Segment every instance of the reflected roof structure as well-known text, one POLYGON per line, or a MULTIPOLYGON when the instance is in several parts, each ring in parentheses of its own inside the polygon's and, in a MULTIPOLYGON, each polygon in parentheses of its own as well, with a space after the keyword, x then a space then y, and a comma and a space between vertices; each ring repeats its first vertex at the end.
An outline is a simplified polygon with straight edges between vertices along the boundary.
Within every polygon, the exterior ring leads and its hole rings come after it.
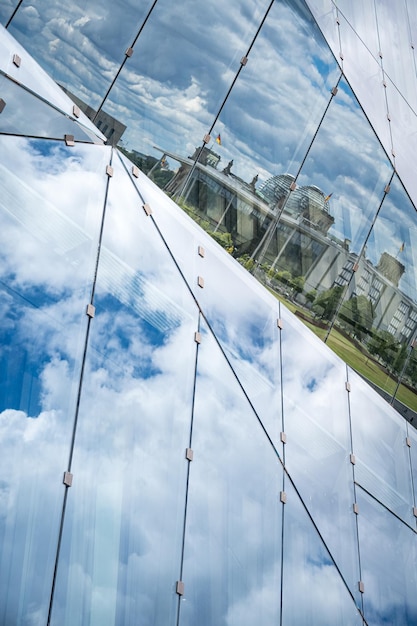
POLYGON ((407 3, 394 9, 383 0, 357 8, 349 1, 241 0, 235 4, 155 1, 148 3, 76 1, 65 7, 53 0, 9 0, 0 9, 0 175, 0 336, 0 624, 115 626, 142 622, 162 626, 283 624, 376 626, 383 623, 413 626, 417 621, 417 435, 414 427, 417 407, 417 288, 414 258, 417 196, 409 164, 414 153, 414 8, 407 3))

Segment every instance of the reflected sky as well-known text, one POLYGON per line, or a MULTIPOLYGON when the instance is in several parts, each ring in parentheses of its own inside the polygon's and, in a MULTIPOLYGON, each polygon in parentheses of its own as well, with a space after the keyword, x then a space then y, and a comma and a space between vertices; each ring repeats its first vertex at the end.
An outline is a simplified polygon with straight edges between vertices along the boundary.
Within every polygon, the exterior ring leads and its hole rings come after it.
POLYGON ((324 191, 325 195, 331 195, 329 202, 329 212, 334 218, 334 224, 330 227, 329 235, 333 235, 340 241, 349 240, 349 248, 352 252, 359 253, 381 202, 385 186, 389 183, 392 170, 388 160, 361 109, 354 95, 345 80, 340 80, 338 87, 338 91, 331 104, 300 174, 299 184, 314 184, 324 191))
MULTIPOLYGON (((130 148, 150 153, 154 144, 186 155, 193 152, 210 126, 269 4, 243 0, 237 6, 227 7, 219 1, 199 8, 191 1, 174 4, 159 0, 135 47, 135 52, 124 68, 104 109, 129 126, 122 141, 130 148)), ((236 86, 236 93, 216 131, 224 134, 223 162, 236 157, 241 176, 252 176, 258 171, 262 177, 292 168, 291 162, 298 163, 315 130, 337 76, 337 67, 303 3, 298 1, 275 3, 236 86), (307 112, 313 101, 315 113, 307 112), (307 119, 310 127, 303 139, 307 119), (278 150, 277 145, 287 146, 286 150, 278 150)), ((94 107, 98 105, 120 64, 129 41, 127 35, 134 23, 140 26, 146 7, 134 11, 130 2, 113 7, 91 2, 81 8, 73 4, 63 12, 60 3, 49 3, 47 10, 36 0, 28 7, 22 6, 9 29, 57 80, 62 82, 94 107), (117 22, 119 31, 112 26, 117 22)))
POLYGON ((417 620, 416 584, 417 558, 417 535, 398 520, 360 489, 357 494, 360 513, 358 517, 359 533, 361 544, 361 561, 365 588, 364 599, 364 611, 367 622, 370 626, 378 626, 382 623, 388 623, 397 626, 412 626, 417 620))
POLYGON ((86 328, 85 307, 93 274, 93 261, 104 197, 104 180, 97 170, 104 168, 103 153, 99 147, 83 146, 70 150, 55 142, 34 141, 12 137, 1 137, 1 153, 7 155, 0 168, 1 187, 0 216, 2 302, 1 311, 1 376, 0 439, 2 443, 0 498, 1 505, 0 520, 0 620, 5 623, 45 624, 63 499, 62 475, 69 455, 70 437, 79 381, 82 349, 86 328))
POLYGON ((400 176, 416 202, 417 194, 414 176, 410 163, 410 155, 415 153, 416 143, 417 81, 415 71, 415 56, 413 36, 415 20, 415 10, 412 3, 394 4, 386 0, 360 5, 349 0, 338 1, 340 29, 340 41, 331 0, 309 0, 309 4, 331 46, 336 58, 342 52, 344 58, 341 62, 354 92, 356 93, 367 116, 375 129, 391 160, 396 163, 400 176), (407 131, 410 127, 414 129, 411 133, 407 131), (404 123, 405 119, 409 120, 405 127, 404 123), (333 19, 328 19, 331 12, 333 19))

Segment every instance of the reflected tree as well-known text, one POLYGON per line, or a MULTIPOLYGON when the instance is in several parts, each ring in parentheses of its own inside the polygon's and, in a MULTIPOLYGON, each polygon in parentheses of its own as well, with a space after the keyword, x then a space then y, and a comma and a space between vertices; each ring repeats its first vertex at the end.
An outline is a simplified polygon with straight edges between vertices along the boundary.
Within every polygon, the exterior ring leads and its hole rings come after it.
POLYGON ((373 331, 372 336, 367 345, 368 351, 387 367, 392 372, 400 373, 404 366, 407 355, 407 346, 397 341, 392 334, 385 330, 381 331, 373 331))
POLYGON ((354 296, 342 304, 340 311, 339 316, 343 326, 345 326, 346 330, 350 333, 357 339, 361 341, 368 335, 372 327, 375 314, 372 304, 363 294, 359 296, 354 296))
POLYGON ((329 289, 318 294, 313 304, 312 308, 316 316, 322 319, 330 320, 334 315, 343 292, 343 287, 339 286, 334 287, 329 289))

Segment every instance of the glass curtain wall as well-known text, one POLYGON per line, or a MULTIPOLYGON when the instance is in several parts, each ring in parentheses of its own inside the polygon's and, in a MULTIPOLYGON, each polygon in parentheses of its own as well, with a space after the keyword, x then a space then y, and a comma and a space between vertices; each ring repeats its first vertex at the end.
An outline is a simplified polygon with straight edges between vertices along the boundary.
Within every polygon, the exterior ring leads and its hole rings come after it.
POLYGON ((229 7, 216 0, 203 7, 190 0, 174 3, 167 0, 110 2, 76 1, 63 8, 58 2, 24 1, 6 3, 1 10, 2 22, 96 125, 110 144, 116 145, 226 249, 280 298, 343 358, 412 421, 417 410, 417 386, 413 349, 417 317, 413 241, 417 192, 413 166, 417 134, 417 87, 413 33, 417 20, 413 5, 405 0, 394 6, 386 0, 369 0, 360 6, 349 0, 280 0, 259 2, 242 0, 229 7), (395 204, 394 212, 391 229, 383 218, 395 204), (393 173, 396 194, 389 195, 393 173))
MULTIPOLYGON (((415 428, 364 382, 357 356, 384 376, 383 386, 397 396, 405 379, 412 397, 415 274, 413 270, 414 206, 399 169, 373 131, 366 114, 304 3, 277 2, 261 7, 243 3, 210 16, 219 30, 228 25, 236 50, 219 43, 219 69, 237 60, 237 71, 226 74, 231 92, 225 100, 207 67, 206 91, 194 101, 211 114, 204 119, 194 110, 177 110, 209 132, 217 147, 192 139, 195 160, 162 146, 160 154, 104 144, 106 119, 116 132, 131 133, 127 117, 116 118, 117 92, 135 55, 129 51, 117 77, 105 60, 112 49, 104 34, 93 38, 90 21, 105 29, 106 5, 83 4, 56 51, 78 40, 103 49, 96 73, 109 70, 100 97, 113 106, 101 119, 101 133, 92 126, 91 111, 73 103, 6 29, 1 31, 0 104, 1 335, 0 400, 0 625, 113 626, 141 621, 158 625, 209 624, 246 625, 260 618, 266 625, 413 625, 417 622, 417 465, 415 428), (257 169, 252 179, 234 174, 232 151, 223 170, 219 164, 229 127, 238 165, 268 163, 249 151, 235 96, 252 58, 266 64, 269 45, 276 53, 277 81, 264 69, 265 91, 255 92, 257 122, 271 82, 270 126, 276 130, 280 121, 278 97, 287 97, 284 81, 292 33, 301 69, 286 78, 299 80, 300 112, 292 140, 260 142, 286 171, 257 169), (182 209, 160 187, 157 171, 173 173, 170 190, 182 209), (190 213, 224 244, 224 250, 186 215, 190 213), (340 359, 302 322, 306 322, 344 357, 340 359), (346 365, 348 351, 356 356, 355 367, 346 365), (137 164, 151 165, 147 177, 137 164), (268 283, 271 294, 250 274, 268 283), (310 79, 311 99, 303 100, 310 79)), ((23 34, 28 20, 34 20, 33 41, 64 31, 72 9, 22 1, 7 28, 23 34)), ((138 10, 137 44, 149 27, 163 27, 196 54, 200 49, 177 21, 187 6, 164 6, 160 0, 138 10)), ((241 100, 241 115, 250 115, 250 106, 241 100)), ((213 43, 205 30, 200 43, 213 43)), ((154 109, 168 105, 163 96, 154 109)))

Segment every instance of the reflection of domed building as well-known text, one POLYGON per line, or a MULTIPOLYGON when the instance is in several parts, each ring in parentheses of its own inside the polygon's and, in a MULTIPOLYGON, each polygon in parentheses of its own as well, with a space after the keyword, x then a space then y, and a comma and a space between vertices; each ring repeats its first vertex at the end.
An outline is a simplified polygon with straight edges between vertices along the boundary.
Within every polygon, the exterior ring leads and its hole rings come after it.
POLYGON ((270 178, 259 188, 259 196, 272 206, 277 205, 285 199, 289 192, 291 187, 295 182, 295 178, 290 174, 280 174, 270 178))
POLYGON ((296 186, 294 177, 289 174, 281 174, 268 179, 261 187, 258 192, 260 197, 266 201, 273 208, 279 209, 283 206, 285 201, 284 211, 296 218, 302 217, 307 225, 326 234, 334 222, 334 218, 330 215, 328 203, 329 198, 317 187, 313 185, 305 186, 296 186))

